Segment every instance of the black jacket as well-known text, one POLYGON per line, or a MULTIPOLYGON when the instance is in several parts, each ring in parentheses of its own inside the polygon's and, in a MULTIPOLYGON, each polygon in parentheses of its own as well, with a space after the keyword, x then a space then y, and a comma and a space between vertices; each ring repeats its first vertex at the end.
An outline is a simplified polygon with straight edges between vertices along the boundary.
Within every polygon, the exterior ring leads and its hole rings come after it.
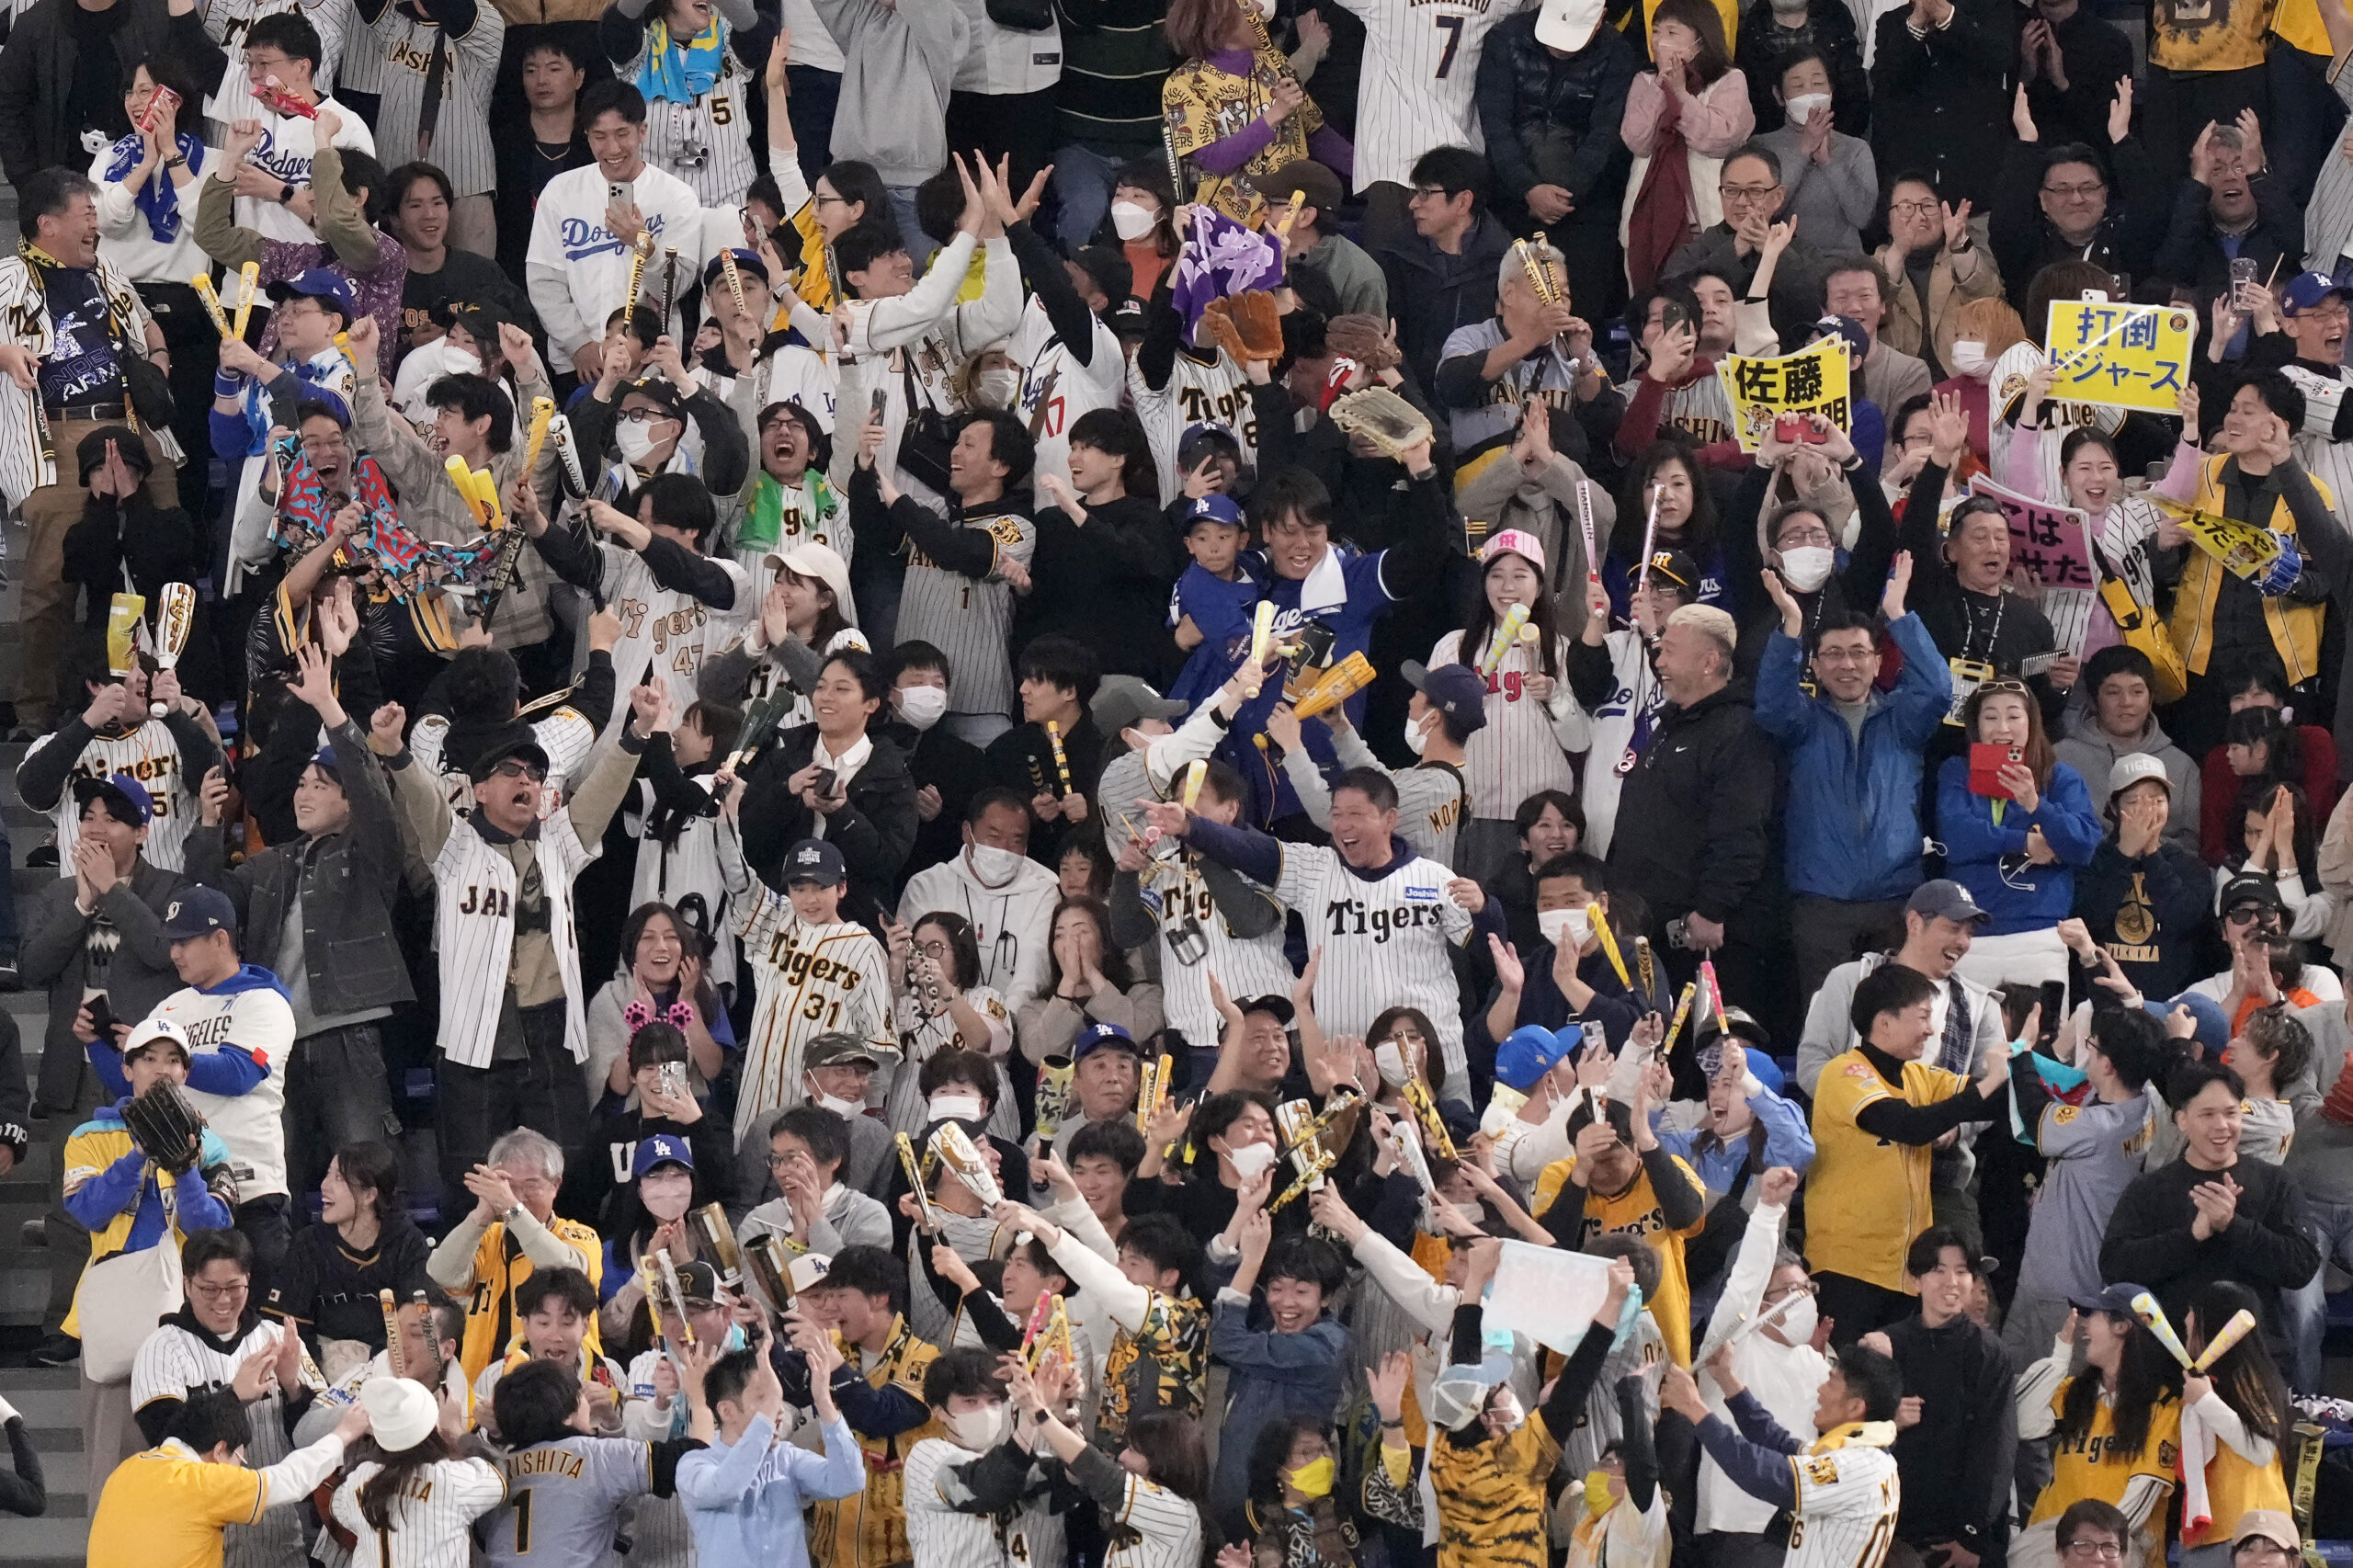
POLYGON ((928 823, 919 819, 911 848, 899 875, 892 877, 889 903, 895 907, 899 892, 913 870, 947 860, 961 851, 963 817, 971 798, 987 784, 984 753, 937 723, 921 733, 892 717, 887 706, 868 733, 889 740, 906 759, 914 789, 933 788, 940 797, 940 810, 928 823))
MULTIPOLYGON (((71 35, 68 13, 76 0, 44 0, 17 16, 0 54, 0 167, 10 185, 21 188, 35 172, 56 165, 82 171, 90 158, 78 141, 82 127, 67 123, 67 98, 74 78, 78 44, 71 35)), ((202 95, 216 91, 229 65, 226 52, 209 37, 198 10, 170 15, 166 0, 117 0, 124 13, 111 38, 123 85, 129 85, 135 64, 149 55, 174 60, 202 95)), ((109 123, 102 128, 110 138, 127 134, 131 126, 119 100, 109 107, 109 123)))
POLYGON ((2165 232, 2168 205, 2163 183, 2138 136, 2130 136, 2109 150, 2112 173, 2104 218, 2087 244, 2071 244, 2052 224, 2040 207, 2045 153, 2055 142, 2012 142, 2003 159, 2000 186, 1992 206, 1990 241, 2010 298, 2023 300, 2034 273, 2056 261, 2089 259, 2109 271, 2139 275, 2151 269, 2150 258, 2165 232))
POLYGON ((1872 147, 1878 168, 1887 172, 1926 166, 1943 199, 1956 204, 1966 198, 1983 210, 1993 193, 2003 150, 2012 140, 2010 72, 2015 54, 2015 21, 1994 0, 1959 0, 1948 27, 1915 39, 1909 28, 1910 8, 1900 6, 1879 17, 1870 77, 1873 95, 1872 147))
MULTIPOLYGON (((1040 793, 1060 796, 1074 793, 1088 797, 1091 809, 1101 807, 1099 783, 1106 738, 1097 731, 1090 717, 1082 712, 1079 722, 1062 736, 1063 761, 1070 781, 1065 790, 1054 761, 1052 746, 1040 723, 1022 723, 998 736, 983 754, 987 782, 1012 790, 1027 802, 1040 793)), ((1074 825, 1065 819, 1044 820, 1032 810, 1028 842, 1029 858, 1051 869, 1058 868, 1063 846, 1074 833, 1074 825)), ((1086 836, 1100 841, 1101 826, 1091 820, 1078 826, 1086 836)))
POLYGON ((396 1207, 383 1216, 377 1245, 364 1256, 352 1254, 335 1227, 316 1221, 296 1230, 283 1265, 272 1280, 266 1305, 269 1313, 291 1318, 315 1357, 324 1339, 354 1340, 380 1352, 385 1346, 385 1331, 379 1290, 390 1288, 403 1303, 423 1290, 437 1301, 442 1292, 431 1285, 426 1267, 432 1244, 404 1212, 396 1207))
POLYGON ((157 869, 141 858, 127 881, 117 881, 85 916, 76 906, 77 881, 68 876, 45 886, 22 913, 19 975, 26 989, 47 987, 50 1003, 35 1100, 43 1110, 61 1113, 73 1108, 86 1064, 85 1048, 72 1037, 72 1027, 86 989, 96 979, 88 966, 91 926, 101 918, 117 931, 117 942, 104 971, 103 987, 115 1017, 138 1021, 182 986, 161 928, 162 910, 191 881, 179 871, 157 869))
POLYGON ((1917 1547, 1954 1540, 1981 1558, 1999 1559, 2008 1532, 1999 1506, 2007 1494, 2017 1440, 2012 1360, 1998 1338, 1962 1315, 1934 1330, 1915 1314, 1885 1329, 1906 1393, 1923 1398, 1922 1418, 1917 1425, 1899 1431, 1893 1450, 1902 1475, 1938 1481, 1905 1489, 1896 1528, 1899 1538, 1917 1547))
POLYGON ((1449 255, 1417 233, 1407 232, 1393 248, 1380 251, 1375 257, 1384 273, 1400 349, 1414 379, 1422 386, 1431 385, 1446 337, 1459 328, 1494 316, 1500 264, 1510 248, 1511 237, 1492 211, 1482 214, 1465 235, 1461 252, 1449 255))
POLYGON ((1754 721, 1749 689, 1736 683, 1686 707, 1665 707, 1647 750, 1623 785, 1609 859, 1613 871, 1645 900, 1658 926, 1695 912, 1721 923, 1740 912, 1766 871, 1768 856, 1768 829, 1779 764, 1776 746, 1754 721))
POLYGON ((237 907, 243 933, 242 949, 256 962, 274 969, 287 921, 298 906, 303 928, 302 951, 313 1012, 342 1015, 408 1002, 415 997, 393 928, 393 908, 401 891, 404 855, 388 783, 356 722, 347 720, 328 733, 352 816, 344 832, 314 838, 299 836, 230 866, 224 828, 198 829, 187 840, 187 869, 193 880, 225 892, 237 907))
MULTIPOLYGON (((2149 270, 2158 276, 2188 284, 2196 290, 2201 314, 2207 312, 2212 300, 2228 291, 2230 260, 2210 212, 2210 191, 2204 184, 2185 177, 2176 187, 2166 232, 2149 270)), ((2257 207, 2254 225, 2241 237, 2238 256, 2254 259, 2259 278, 2270 277, 2282 266, 2291 268, 2303 254, 2303 214, 2285 183, 2268 173, 2249 182, 2257 207)))
POLYGON ((1795 30, 1779 27, 1768 0, 1755 0, 1743 16, 1733 61, 1746 80, 1756 126, 1761 130, 1782 124, 1786 114, 1776 95, 1786 61, 1804 50, 1819 50, 1827 63, 1833 100, 1834 130, 1859 138, 1867 135, 1871 119, 1870 83, 1863 63, 1859 34, 1851 9, 1836 0, 1814 0, 1803 22, 1795 30))
POLYGON ((2140 1176, 2124 1190, 2110 1216, 2098 1260, 2105 1281, 2143 1283, 2156 1295, 2170 1320, 2178 1324, 2196 1292, 2210 1283, 2225 1278, 2248 1287, 2256 1296, 2265 1340, 2275 1357, 2286 1356, 2279 1314, 2279 1292, 2303 1287, 2321 1266, 2320 1256, 2305 1228, 2303 1199, 2294 1178, 2277 1166, 2241 1157, 2228 1172, 2242 1190, 2229 1228, 2200 1243, 2191 1231, 2198 1213, 2189 1195, 2191 1187, 2218 1178, 2181 1159, 2140 1176))
POLYGON ((1037 544, 1029 568, 1034 590, 1022 601, 1013 641, 1017 653, 1038 636, 1059 633, 1075 637, 1097 652, 1103 674, 1132 674, 1165 687, 1183 664, 1165 622, 1171 592, 1188 560, 1176 537, 1163 523, 1155 494, 1140 493, 1090 508, 1085 523, 1075 523, 1059 506, 1042 505, 1035 515, 1037 544))
POLYGON ((2146 996, 2165 997, 2178 994, 2208 971, 2200 961, 2200 937, 2211 915, 2212 895, 2210 872, 2195 854, 2161 839, 2155 850, 2139 860, 2127 859, 2120 851, 2117 835, 2112 830, 2096 851, 2090 864, 2076 870, 2074 881, 2075 914, 2085 921, 2094 941, 2110 950, 2125 976, 2146 996))
POLYGON ((1530 8, 1500 23, 1489 35, 1478 67, 1475 102, 1499 191, 1523 205, 1528 189, 1540 183, 1557 183, 1570 191, 1580 211, 1597 206, 1613 214, 1632 163, 1619 131, 1630 85, 1643 65, 1636 48, 1615 27, 1601 25, 1585 49, 1566 57, 1556 56, 1533 35, 1539 12, 1530 8))
POLYGON ((2083 142, 2098 148, 2108 145, 2108 118, 2119 80, 2132 75, 2138 54, 2133 44, 2119 28, 2080 5, 2065 20, 2050 25, 2060 50, 2069 85, 2063 93, 2044 75, 2028 84, 2029 108, 2040 135, 2049 143, 2083 142))
MULTIPOLYGON (((63 581, 85 591, 79 620, 85 627, 104 630, 108 619, 111 596, 126 590, 146 596, 151 607, 165 584, 196 582, 210 569, 202 541, 186 510, 156 507, 142 489, 123 503, 93 495, 85 501, 83 517, 67 531, 63 542, 63 581)), ((202 632, 190 635, 191 652, 202 632)))
MULTIPOLYGON (((741 422, 723 401, 705 388, 682 400, 682 415, 700 436, 704 445, 698 472, 713 496, 732 496, 741 491, 751 472, 751 447, 741 422)), ((599 400, 592 384, 587 394, 573 404, 569 416, 581 450, 601 464, 620 460, 614 436, 623 390, 617 390, 612 403, 599 400)), ((616 508, 635 517, 637 483, 633 478, 629 492, 614 501, 616 508)))
MULTIPOLYGON (((841 909, 842 918, 870 924, 893 888, 913 844, 917 824, 914 782, 904 756, 888 738, 875 736, 870 757, 847 784, 847 804, 825 820, 824 837, 844 854, 850 892, 841 909)), ((739 813, 744 849, 748 866, 771 886, 782 890, 784 858, 793 843, 815 835, 816 815, 785 787, 788 779, 813 760, 819 733, 813 722, 786 730, 751 768, 739 813)))

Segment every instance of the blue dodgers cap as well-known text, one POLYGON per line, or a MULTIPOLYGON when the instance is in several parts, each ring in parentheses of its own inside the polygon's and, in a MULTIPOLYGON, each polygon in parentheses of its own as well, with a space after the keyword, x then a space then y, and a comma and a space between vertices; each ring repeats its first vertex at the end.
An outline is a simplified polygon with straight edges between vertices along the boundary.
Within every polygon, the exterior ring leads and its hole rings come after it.
POLYGON ((1851 317, 1826 314, 1815 322, 1813 329, 1817 340, 1836 336, 1843 339, 1849 351, 1860 358, 1869 356, 1870 337, 1861 324, 1851 317))
POLYGON ((1533 1024, 1516 1028, 1497 1048, 1494 1078, 1524 1094, 1529 1093, 1552 1066, 1568 1056, 1582 1038, 1575 1030, 1555 1032, 1533 1024))
POLYGON ((695 1168, 690 1146, 686 1140, 669 1134, 656 1133, 641 1139, 636 1145, 631 1161, 631 1178, 642 1176, 659 1164, 676 1164, 690 1172, 695 1168))
POLYGON ((2176 1006, 2187 1007, 2195 1022, 2192 1038, 2209 1058, 2219 1062, 2229 1043, 2232 1032, 2229 1019, 2218 1001, 2200 994, 2188 992, 2165 1001, 2144 1000, 2143 1008, 2162 1025, 2166 1022, 2176 1006))
POLYGON ((1221 494, 1200 496, 1189 503, 1184 514, 1181 532, 1188 531, 1197 523, 1208 521, 1240 529, 1245 527, 1244 513, 1240 506, 1230 497, 1221 494))
POLYGON ((1484 681, 1467 665, 1458 663, 1429 668, 1409 659, 1399 664, 1399 674, 1410 686, 1423 693, 1432 706, 1451 718, 1459 729, 1467 733, 1483 727, 1486 721, 1483 705, 1486 693, 1484 681))
POLYGON ((84 776, 74 778, 72 788, 77 805, 85 810, 93 800, 103 801, 109 814, 130 826, 145 826, 153 818, 153 799, 137 778, 126 772, 118 772, 104 778, 84 776))
POLYGON ((356 297, 347 281, 338 274, 323 267, 312 267, 290 278, 272 282, 265 291, 273 302, 280 303, 296 297, 315 298, 342 315, 347 324, 358 317, 360 312, 356 297))
POLYGON ((840 885, 847 881, 846 861, 839 848, 828 841, 815 838, 807 838, 797 842, 787 854, 783 880, 788 889, 796 883, 814 883, 825 886, 840 885))
POLYGON ((322 745, 313 756, 310 762, 340 782, 340 768, 335 749, 332 745, 322 745))
POLYGON ((2096 1312, 2128 1317, 2133 1316, 2131 1303, 2135 1298, 2148 1292, 2146 1287, 2134 1282, 2116 1282, 2106 1285, 2097 1292, 2083 1295, 2071 1295, 2068 1299, 2071 1305, 2080 1311, 2096 1312))
POLYGON ((1096 1023, 1078 1034, 1070 1053, 1074 1064, 1097 1050, 1108 1047, 1125 1051, 1141 1057, 1141 1049, 1126 1028, 1111 1023, 1096 1023))
POLYGON ((233 904, 225 893, 203 884, 192 884, 174 895, 165 908, 161 932, 173 942, 198 938, 223 929, 234 935, 238 926, 233 904))
POLYGON ((2283 301, 2283 312, 2292 317, 2311 309, 2331 294, 2353 301, 2353 284, 2338 283, 2324 273, 2307 270, 2292 278, 2286 286, 2283 301))

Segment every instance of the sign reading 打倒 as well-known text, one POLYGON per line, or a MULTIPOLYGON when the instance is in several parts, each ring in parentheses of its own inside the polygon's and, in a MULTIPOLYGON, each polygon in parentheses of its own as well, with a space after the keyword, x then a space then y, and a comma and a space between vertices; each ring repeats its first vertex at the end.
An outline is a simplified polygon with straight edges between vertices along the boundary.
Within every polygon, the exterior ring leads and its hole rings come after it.
POLYGON ((2196 319, 2182 307, 2115 303, 2101 300, 2053 300, 2050 305, 2045 343, 2054 369, 2050 394, 2055 399, 2165 413, 2174 412, 2188 375, 2196 319))
POLYGON ((1852 426, 1847 357, 1843 341, 1833 338, 1813 344, 1797 353, 1769 358, 1727 357, 1717 370, 1733 409, 1735 433, 1742 450, 1754 453, 1770 434, 1777 417, 1821 413, 1844 432, 1852 426))

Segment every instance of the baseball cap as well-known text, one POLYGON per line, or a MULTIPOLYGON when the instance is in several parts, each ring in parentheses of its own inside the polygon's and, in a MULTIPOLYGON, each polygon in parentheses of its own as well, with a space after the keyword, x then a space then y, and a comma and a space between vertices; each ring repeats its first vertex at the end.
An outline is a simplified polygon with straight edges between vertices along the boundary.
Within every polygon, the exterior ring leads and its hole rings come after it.
POLYGON ((2252 903, 2270 911, 2284 912, 2284 904, 2273 878, 2259 874, 2242 874, 2232 878, 2222 885, 2216 905, 2218 912, 2227 915, 2234 907, 2252 903))
POLYGON ((342 315, 347 324, 357 318, 360 312, 356 298, 347 280, 326 268, 313 267, 293 277, 271 282, 265 292, 274 303, 282 303, 295 297, 315 298, 342 315))
POLYGON ((654 1133, 641 1139, 636 1145, 631 1161, 631 1179, 643 1176, 657 1165, 676 1163, 690 1172, 694 1169, 694 1161, 690 1146, 685 1139, 664 1133, 654 1133))
POLYGON ((2169 1000, 2144 999, 2143 1008, 2161 1025, 2166 1023, 2177 1007, 2186 1008, 2193 1020, 2192 1040, 2209 1054, 2218 1060, 2227 1046, 2233 1032, 2228 1017, 2216 999, 2196 992, 2186 992, 2169 1000))
POLYGON ((470 780, 477 785, 489 778, 500 764, 510 757, 518 757, 546 772, 551 767, 549 756, 538 741, 534 731, 528 722, 517 720, 494 730, 467 769, 470 780))
POLYGON ((175 894, 165 906, 161 932, 171 941, 191 940, 222 929, 234 934, 238 926, 234 906, 225 893, 203 884, 192 884, 175 894))
POLYGON ((827 545, 812 540, 781 553, 771 553, 764 559, 768 568, 789 570, 801 578, 819 580, 833 593, 837 609, 850 627, 858 626, 856 606, 847 565, 839 553, 827 545))
POLYGON ((1602 19, 1605 9, 1604 0, 1543 0, 1533 28, 1537 41, 1549 47, 1573 52, 1582 50, 1591 40, 1602 19))
POLYGON ((1338 176, 1313 159, 1297 159, 1262 176, 1253 176, 1254 187, 1270 200, 1288 202, 1294 192, 1303 194, 1305 204, 1318 210, 1320 213, 1336 213, 1344 202, 1338 176))
POLYGON ((1516 553, 1526 559, 1541 575, 1547 568, 1546 554, 1540 539, 1526 530, 1507 528, 1490 536, 1480 550, 1479 558, 1483 565, 1490 563, 1504 553, 1516 553))
POLYGON ((107 443, 112 440, 128 468, 143 476, 152 472, 153 460, 141 437, 128 426, 115 424, 98 426, 85 436, 76 447, 76 457, 81 483, 86 487, 90 474, 105 463, 107 443))
POLYGON ((2148 753, 2130 753, 2117 758, 2111 768, 2109 782, 2109 793, 2114 796, 2142 781, 2154 780, 2165 786, 2170 796, 2172 781, 2161 759, 2148 753))
POLYGON ((794 1257, 788 1267, 788 1278, 791 1288, 797 1293, 806 1291, 822 1284, 830 1271, 830 1256, 808 1253, 794 1257))
POLYGON ((2268 1540, 2293 1554, 2302 1551, 2302 1543, 2292 1518, 2287 1512, 2277 1509, 2250 1509, 2241 1512, 2234 1532, 2234 1547, 2255 1539, 2268 1540))
POLYGON ((1843 338, 1848 349, 1859 357, 1867 356, 1870 350, 1870 339, 1862 325, 1853 318, 1837 315, 1824 315, 1817 320, 1814 328, 1817 339, 1836 336, 1843 338))
POLYGON ((2353 284, 2340 284, 2324 273, 2309 270, 2298 274, 2286 284, 2282 308, 2285 314, 2293 317, 2312 308, 2332 294, 2353 301, 2353 284))
POLYGON ((1550 1069, 1571 1053, 1582 1036, 1574 1029, 1555 1032, 1535 1024, 1518 1028, 1498 1046, 1493 1073, 1496 1081, 1522 1093, 1529 1092, 1550 1069))
POLYGON ((1142 337, 1147 330, 1148 319, 1144 302, 1131 297, 1116 301, 1102 317, 1117 337, 1142 337))
POLYGON ((717 1271, 709 1261, 696 1259, 676 1267, 681 1296, 690 1304, 712 1305, 720 1300, 720 1280, 717 1271))
POLYGON ((177 1050, 184 1061, 192 1061, 192 1048, 183 1027, 170 1018, 152 1017, 135 1026, 122 1042, 121 1054, 127 1060, 149 1045, 160 1041, 170 1044, 177 1050))
POLYGON ((870 1068, 878 1068, 881 1064, 871 1046, 856 1036, 844 1031, 828 1031, 809 1040, 802 1050, 803 1070, 854 1062, 862 1062, 870 1068))
POLYGON ((1238 1010, 1245 1016, 1254 1012, 1269 1014, 1289 1028, 1295 1017, 1295 1010, 1289 999, 1277 994, 1270 994, 1252 998, 1244 998, 1238 1004, 1238 1010))
POLYGON ((1499 1350, 1487 1353, 1476 1365, 1456 1363, 1445 1368, 1434 1384, 1430 1411, 1431 1419, 1449 1431, 1461 1431, 1480 1415, 1492 1391, 1508 1380, 1513 1366, 1509 1355, 1499 1350))
POLYGON ((128 773, 119 772, 104 778, 76 777, 72 789, 78 807, 85 808, 94 800, 104 801, 108 812, 120 822, 135 827, 146 825, 153 816, 152 796, 137 779, 128 773))
POLYGON ((331 745, 322 745, 313 755, 310 762, 340 783, 340 767, 335 748, 331 745))
POLYGON ((1141 1058, 1142 1051, 1129 1030, 1124 1027, 1109 1023, 1097 1023, 1078 1034, 1069 1054, 1074 1063, 1097 1049, 1111 1048, 1130 1051, 1141 1058))
MULTIPOLYGON (((756 253, 738 245, 726 252, 733 256, 738 275, 756 277, 765 287, 771 282, 765 264, 756 253)), ((723 290, 722 263, 720 254, 714 254, 705 267, 702 275, 706 292, 715 288, 723 290)))
POLYGON ((2098 1291, 2082 1295, 2072 1295, 2068 1298, 2071 1305, 2079 1311, 2099 1312, 2129 1317, 2132 1315, 2131 1303, 2135 1297, 2147 1292, 2145 1286, 2131 1282, 2116 1282, 2106 1285, 2098 1291))
POLYGON ((1211 494, 1196 498, 1188 506, 1184 515, 1184 532, 1198 523, 1208 521, 1236 528, 1246 528, 1242 508, 1231 498, 1222 494, 1211 494))
POLYGON ((1133 267, 1122 250, 1114 245, 1090 245, 1079 249, 1071 258, 1072 263, 1084 271, 1109 302, 1131 298, 1133 289, 1133 267))
POLYGON ((1163 697, 1155 688, 1137 676, 1126 674, 1104 675, 1087 709, 1097 733, 1110 737, 1143 720, 1170 721, 1186 714, 1189 703, 1163 697))
POLYGON ((1654 575, 1664 576, 1687 593, 1696 593, 1701 579, 1700 571, 1691 556, 1680 551, 1659 551, 1652 556, 1651 570, 1654 575))
POLYGON ((1958 881, 1949 879, 1934 879, 1921 884, 1907 899, 1906 912, 1960 923, 1981 924, 1991 919, 1990 914, 1977 905, 1967 889, 1958 881))
POLYGON ((847 882, 846 861, 839 848, 828 841, 816 838, 805 838, 794 844, 786 858, 783 880, 788 889, 797 883, 815 883, 824 886, 835 886, 847 882))
POLYGON ((1432 706, 1448 716, 1466 733, 1483 728, 1486 722, 1484 713, 1485 682, 1466 665, 1451 664, 1430 669, 1410 659, 1400 664, 1399 673, 1411 687, 1422 692, 1432 706))

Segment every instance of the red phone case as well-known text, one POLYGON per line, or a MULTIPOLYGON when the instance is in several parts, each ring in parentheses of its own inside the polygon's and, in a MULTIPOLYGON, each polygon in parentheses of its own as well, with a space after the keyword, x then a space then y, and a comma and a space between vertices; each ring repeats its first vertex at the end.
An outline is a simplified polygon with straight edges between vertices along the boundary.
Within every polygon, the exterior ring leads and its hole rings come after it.
POLYGON ((1969 789, 1972 793, 1989 798, 2006 800, 2013 798, 1999 778, 1999 771, 2003 767, 2022 762, 2023 748, 1973 742, 1969 748, 1969 789))

